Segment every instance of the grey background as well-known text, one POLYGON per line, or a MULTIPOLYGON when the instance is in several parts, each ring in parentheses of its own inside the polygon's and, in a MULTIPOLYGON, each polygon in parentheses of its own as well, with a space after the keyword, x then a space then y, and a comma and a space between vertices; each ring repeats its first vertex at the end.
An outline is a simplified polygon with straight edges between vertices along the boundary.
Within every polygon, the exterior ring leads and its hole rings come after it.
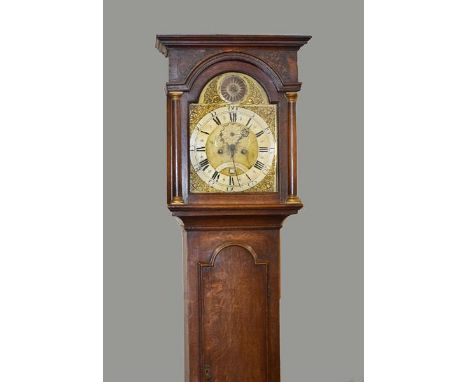
POLYGON ((165 207, 165 85, 168 61, 154 47, 155 33, 223 33, 312 34, 314 39, 299 52, 300 80, 304 83, 298 102, 299 193, 305 205, 300 214, 289 218, 282 231, 282 304, 281 309, 282 381, 346 382, 363 380, 363 2, 354 0, 254 1, 180 1, 106 0, 104 23, 104 342, 104 368, 105 382, 183 381, 183 306, 181 229, 165 207))

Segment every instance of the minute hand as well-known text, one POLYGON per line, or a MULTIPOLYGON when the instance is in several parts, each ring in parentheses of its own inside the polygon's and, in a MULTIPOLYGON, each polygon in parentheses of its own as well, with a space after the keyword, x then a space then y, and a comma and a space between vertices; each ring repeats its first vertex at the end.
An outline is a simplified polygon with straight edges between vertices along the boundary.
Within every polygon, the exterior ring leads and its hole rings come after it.
POLYGON ((238 177, 236 165, 234 159, 234 155, 235 154, 231 153, 231 157, 234 167, 236 175, 237 181, 238 181, 238 185, 240 186, 240 182, 238 177))

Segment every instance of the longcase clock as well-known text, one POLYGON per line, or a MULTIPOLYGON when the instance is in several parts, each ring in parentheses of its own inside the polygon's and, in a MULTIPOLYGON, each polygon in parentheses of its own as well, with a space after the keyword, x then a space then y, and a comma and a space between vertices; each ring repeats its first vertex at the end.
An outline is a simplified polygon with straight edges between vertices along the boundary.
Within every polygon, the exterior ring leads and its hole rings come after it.
POLYGON ((298 80, 297 52, 311 37, 309 36, 191 35, 158 35, 156 46, 169 60, 169 80, 166 85, 167 99, 167 201, 169 209, 183 226, 184 240, 185 326, 185 382, 280 382, 279 312, 280 292, 280 229, 285 218, 299 210, 303 206, 297 194, 296 101, 301 84, 298 80))

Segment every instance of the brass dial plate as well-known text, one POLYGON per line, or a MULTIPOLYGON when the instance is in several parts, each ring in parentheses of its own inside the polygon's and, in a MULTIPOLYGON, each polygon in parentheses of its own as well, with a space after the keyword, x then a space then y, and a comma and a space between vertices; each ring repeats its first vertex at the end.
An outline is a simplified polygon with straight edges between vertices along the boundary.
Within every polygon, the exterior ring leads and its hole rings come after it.
POLYGON ((194 193, 218 192, 276 192, 277 150, 276 105, 269 104, 267 95, 261 86, 252 78, 244 74, 230 72, 216 77, 207 84, 202 92, 198 103, 190 105, 190 191, 194 193), (232 86, 229 94, 222 94, 226 86, 232 86), (240 102, 228 102, 229 99, 234 100, 240 99, 240 102))

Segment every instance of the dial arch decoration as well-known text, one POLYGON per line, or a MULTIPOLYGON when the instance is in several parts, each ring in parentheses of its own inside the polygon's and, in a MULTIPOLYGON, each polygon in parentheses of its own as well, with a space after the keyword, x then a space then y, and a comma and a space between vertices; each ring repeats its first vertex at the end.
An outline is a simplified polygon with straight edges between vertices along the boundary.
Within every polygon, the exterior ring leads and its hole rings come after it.
POLYGON ((191 193, 228 192, 277 192, 277 105, 269 103, 268 97, 262 86, 251 76, 238 72, 226 72, 211 79, 204 87, 197 102, 189 104, 190 173, 189 180, 191 193))

